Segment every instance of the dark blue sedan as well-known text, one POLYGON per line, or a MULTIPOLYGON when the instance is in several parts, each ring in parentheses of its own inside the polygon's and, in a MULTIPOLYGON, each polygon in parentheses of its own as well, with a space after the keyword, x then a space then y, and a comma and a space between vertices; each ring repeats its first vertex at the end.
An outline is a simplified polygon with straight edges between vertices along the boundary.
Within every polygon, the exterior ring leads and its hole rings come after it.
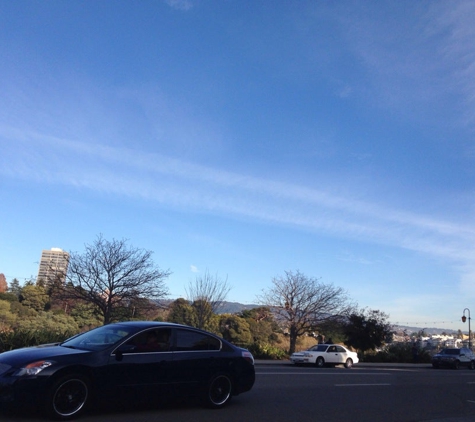
POLYGON ((208 407, 219 408, 228 403, 231 397, 250 390, 255 382, 254 360, 252 354, 208 332, 177 324, 153 322, 122 322, 103 326, 78 335, 61 343, 18 349, 0 354, 0 404, 25 404, 34 400, 48 415, 58 419, 69 419, 83 412, 94 400, 121 397, 129 402, 147 397, 152 400, 158 397, 199 397, 208 407))

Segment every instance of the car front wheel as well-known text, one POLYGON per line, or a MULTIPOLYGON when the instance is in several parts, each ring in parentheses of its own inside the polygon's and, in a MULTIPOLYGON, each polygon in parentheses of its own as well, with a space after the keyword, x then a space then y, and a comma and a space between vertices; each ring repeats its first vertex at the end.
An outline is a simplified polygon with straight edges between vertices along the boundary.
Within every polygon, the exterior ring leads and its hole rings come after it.
POLYGON ((55 382, 50 390, 49 398, 46 404, 48 415, 57 420, 67 420, 77 416, 84 411, 89 400, 89 392, 90 394, 89 381, 83 375, 69 375, 59 379, 55 382))
POLYGON ((322 368, 324 365, 324 359, 322 357, 318 357, 316 361, 316 363, 315 363, 318 368, 322 368))
POLYGON ((231 400, 232 396, 232 392, 233 386, 231 378, 225 374, 218 374, 213 377, 208 385, 206 398, 205 401, 206 405, 211 408, 220 408, 224 406, 231 400))

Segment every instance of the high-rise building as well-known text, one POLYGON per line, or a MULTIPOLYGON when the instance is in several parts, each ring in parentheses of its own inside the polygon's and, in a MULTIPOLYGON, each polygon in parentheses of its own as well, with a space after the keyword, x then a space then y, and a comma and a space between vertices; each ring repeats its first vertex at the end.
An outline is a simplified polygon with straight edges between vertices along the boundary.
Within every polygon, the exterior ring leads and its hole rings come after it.
POLYGON ((7 284, 5 275, 2 273, 0 273, 0 293, 2 293, 6 292, 8 288, 8 284, 7 284))
POLYGON ((43 250, 40 261, 37 282, 42 282, 46 284, 49 284, 55 281, 60 281, 64 283, 66 279, 66 274, 69 262, 69 253, 59 248, 53 248, 50 250, 43 250))

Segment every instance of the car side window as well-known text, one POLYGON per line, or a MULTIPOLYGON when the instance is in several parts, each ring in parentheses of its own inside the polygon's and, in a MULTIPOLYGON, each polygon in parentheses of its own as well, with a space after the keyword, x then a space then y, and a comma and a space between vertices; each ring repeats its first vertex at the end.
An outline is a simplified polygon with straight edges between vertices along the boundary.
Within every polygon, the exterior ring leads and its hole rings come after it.
POLYGON ((331 346, 329 347, 327 352, 331 353, 332 352, 336 352, 337 350, 336 346, 331 346))
POLYGON ((343 348, 344 347, 339 346, 336 346, 336 351, 342 353, 347 351, 343 348))
POLYGON ((132 352, 136 353, 140 353, 161 352, 170 350, 170 339, 171 329, 154 329, 152 330, 148 330, 139 334, 133 338, 127 343, 134 346, 132 352))
POLYGON ((189 330, 177 329, 176 332, 176 342, 175 351, 206 351, 213 350, 217 351, 221 349, 221 342, 217 339, 211 336, 201 333, 189 330))

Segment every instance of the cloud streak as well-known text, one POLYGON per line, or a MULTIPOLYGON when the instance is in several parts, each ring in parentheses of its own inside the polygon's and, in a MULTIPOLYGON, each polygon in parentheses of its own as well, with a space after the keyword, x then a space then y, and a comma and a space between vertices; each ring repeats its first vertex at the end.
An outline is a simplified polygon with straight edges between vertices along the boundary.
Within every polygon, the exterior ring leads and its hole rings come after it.
POLYGON ((473 129, 475 121, 475 29, 473 23, 475 16, 475 3, 468 0, 458 0, 450 2, 432 2, 427 8, 416 5, 407 11, 404 19, 396 15, 392 20, 387 14, 387 10, 382 4, 379 6, 360 4, 353 10, 354 14, 340 12, 340 24, 347 36, 346 41, 355 55, 360 58, 366 72, 371 76, 370 80, 365 78, 360 89, 367 92, 372 101, 377 101, 392 109, 401 112, 420 113, 420 108, 415 105, 432 103, 431 109, 443 106, 454 95, 458 97, 460 102, 454 110, 453 118, 473 129))
POLYGON ((97 144, 90 144, 0 128, 0 137, 9 141, 0 160, 1 172, 4 176, 26 180, 41 184, 57 184, 75 188, 155 202, 167 207, 228 215, 237 218, 256 219, 265 223, 291 225, 307 230, 327 233, 421 252, 451 260, 468 268, 473 266, 475 237, 475 228, 468 224, 456 223, 392 208, 377 204, 335 195, 323 190, 312 189, 305 186, 254 177, 221 170, 156 154, 147 153, 127 148, 118 148, 97 144))

